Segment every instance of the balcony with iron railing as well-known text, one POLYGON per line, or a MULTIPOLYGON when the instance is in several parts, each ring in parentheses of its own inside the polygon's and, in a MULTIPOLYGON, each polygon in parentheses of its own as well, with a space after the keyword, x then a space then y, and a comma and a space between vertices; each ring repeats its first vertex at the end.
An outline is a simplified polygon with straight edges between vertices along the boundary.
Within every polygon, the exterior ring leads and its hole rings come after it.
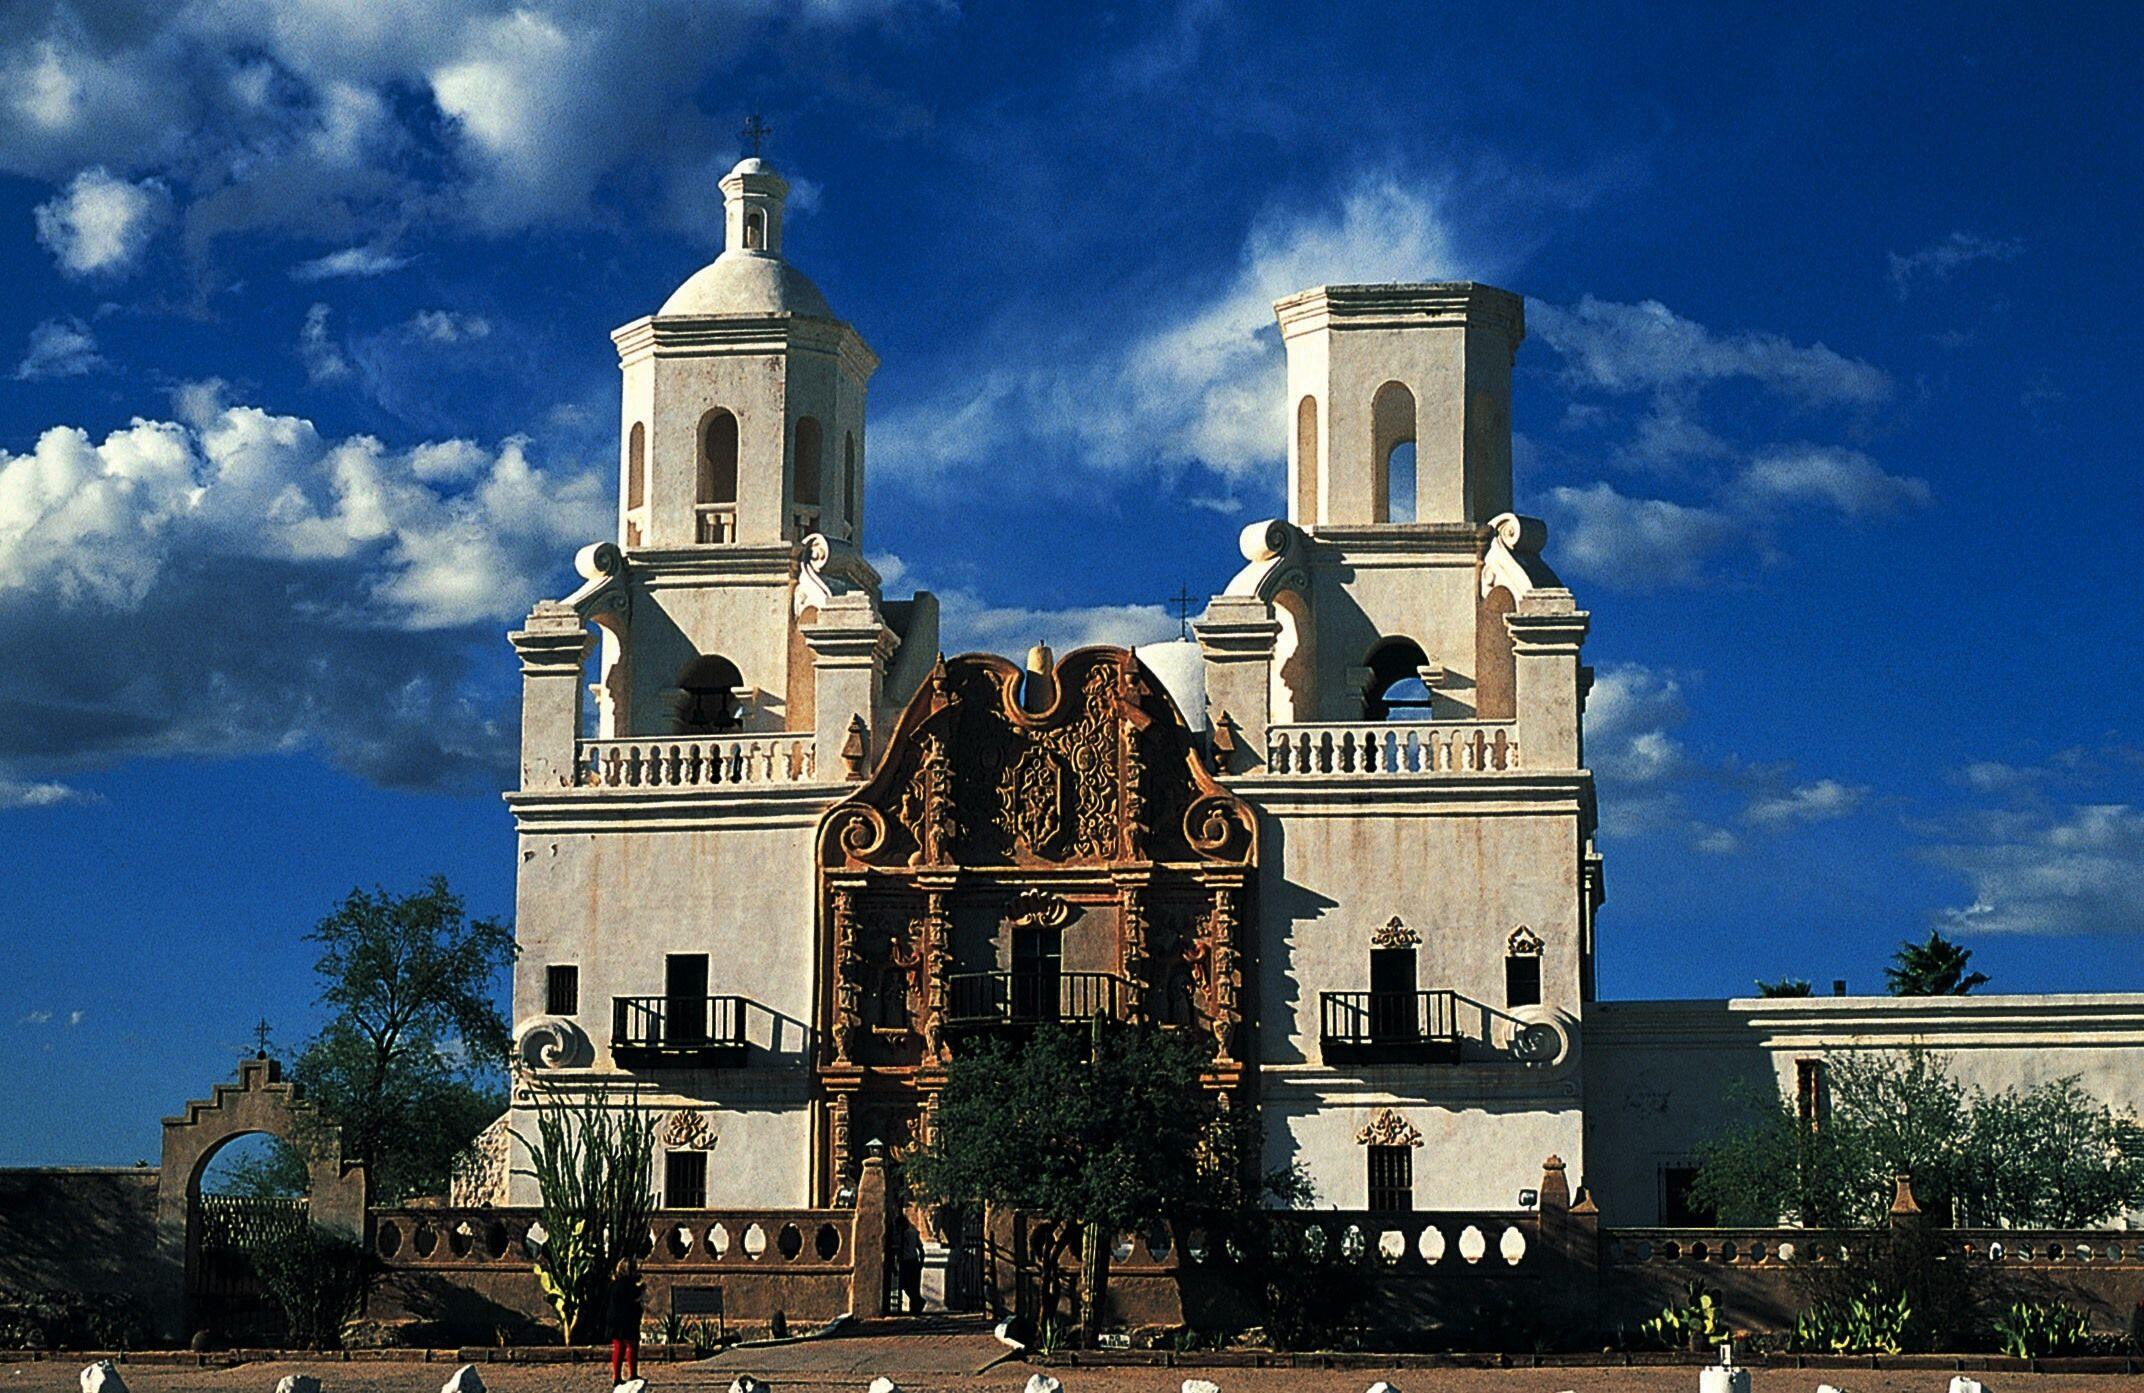
POLYGON ((1500 774, 1521 769, 1517 724, 1511 721, 1372 722, 1275 724, 1267 729, 1265 774, 1288 777, 1344 776, 1381 778, 1445 774, 1500 774))
POLYGON ((747 1001, 741 996, 677 997, 656 995, 613 998, 612 1057, 626 1067, 664 1066, 735 1066, 745 1063, 748 1051, 745 1024, 747 1001))
POLYGON ((1322 1053, 1327 1060, 1385 1063, 1456 1063, 1460 1060, 1461 1044, 1457 993, 1449 990, 1419 990, 1400 992, 1358 991, 1329 991, 1320 993, 1320 1039, 1322 1053))
POLYGON ((964 1030, 1087 1021, 1098 1013, 1114 1020, 1128 1020, 1140 1013, 1147 994, 1136 984, 1121 976, 1104 972, 1017 969, 958 973, 950 975, 947 1025, 964 1030))

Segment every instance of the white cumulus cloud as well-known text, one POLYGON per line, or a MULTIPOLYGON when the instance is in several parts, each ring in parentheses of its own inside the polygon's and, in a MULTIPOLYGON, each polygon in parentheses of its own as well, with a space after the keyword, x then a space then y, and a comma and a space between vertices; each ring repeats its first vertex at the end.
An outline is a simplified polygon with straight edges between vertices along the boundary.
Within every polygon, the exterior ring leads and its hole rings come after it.
POLYGON ((293 268, 290 274, 293 279, 307 282, 338 278, 377 276, 401 269, 411 263, 409 258, 398 256, 379 248, 361 246, 342 249, 304 262, 293 268))
POLYGON ((1028 442, 1075 446, 1082 463, 1110 473, 1196 464, 1236 477, 1272 470, 1285 453, 1284 357, 1274 322, 1273 301, 1298 290, 1329 283, 1462 279, 1492 274, 1481 255, 1464 246, 1446 210, 1443 184, 1380 171, 1362 176, 1308 215, 1298 203, 1272 209, 1248 230, 1235 269, 1210 294, 1155 311, 1121 338, 1084 350, 1054 347, 1045 361, 980 371, 944 393, 891 414, 875 428, 879 466, 923 477, 991 463, 1028 442))
POLYGON ((38 324, 30 333, 26 351, 14 374, 18 380, 33 381, 83 376, 105 365, 94 336, 87 325, 76 319, 51 319, 38 324))
POLYGON ((1988 817, 1966 835, 1930 849, 1929 859, 1962 875, 1971 887, 1972 900, 1943 914, 1947 926, 1976 933, 2097 934, 2144 932, 2144 905, 2136 891, 2144 881, 2144 811, 2127 804, 2098 804, 2023 815, 1988 817))
POLYGON ((76 427, 49 428, 24 454, 0 453, 0 646, 13 653, 61 655, 0 670, 0 768, 63 769, 128 755, 222 755, 315 747, 360 775, 393 785, 480 783, 500 778, 511 742, 510 663, 488 651, 506 622, 552 588, 573 548, 609 530, 608 469, 572 463, 539 464, 530 442, 513 437, 491 447, 456 440, 395 449, 370 436, 324 437, 307 419, 228 402, 214 383, 180 393, 178 419, 140 419, 97 440, 76 427))
POLYGON ((1752 503, 1806 503, 1827 506, 1850 517, 1882 515, 1929 504, 1933 492, 1924 478, 1890 474, 1864 453, 1844 448, 1801 444, 1767 449, 1748 462, 1737 482, 1737 490, 1752 503))
POLYGON ((1848 785, 1833 779, 1825 778, 1778 791, 1760 794, 1752 799, 1742 816, 1748 821, 1762 826, 1829 821, 1848 816, 1860 808, 1869 793, 1866 787, 1848 785))
POLYGON ((62 271, 70 275, 119 274, 133 269, 154 233, 169 215, 170 195, 163 183, 152 178, 134 182, 115 176, 100 166, 80 172, 60 194, 34 208, 34 220, 39 241, 54 255, 62 271))
POLYGON ((1740 378, 1813 404, 1868 406, 1886 401, 1894 391, 1890 377, 1877 367, 1818 344, 1802 345, 1770 332, 1719 333, 1675 313, 1656 300, 1621 304, 1587 295, 1570 308, 1534 300, 1528 304, 1528 328, 1564 357, 1569 376, 1584 385, 1616 393, 1681 389, 1740 378))

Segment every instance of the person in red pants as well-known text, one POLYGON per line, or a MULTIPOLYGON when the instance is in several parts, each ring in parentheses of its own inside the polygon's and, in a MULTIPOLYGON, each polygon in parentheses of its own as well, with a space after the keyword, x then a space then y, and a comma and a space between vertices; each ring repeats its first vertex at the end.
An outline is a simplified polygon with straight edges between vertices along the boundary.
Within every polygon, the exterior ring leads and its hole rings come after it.
POLYGON ((637 1365, 643 1309, 642 1283, 635 1263, 628 1257, 619 1260, 613 1272, 608 1297, 608 1325, 611 1338, 611 1373, 613 1387, 626 1379, 637 1378, 637 1365))

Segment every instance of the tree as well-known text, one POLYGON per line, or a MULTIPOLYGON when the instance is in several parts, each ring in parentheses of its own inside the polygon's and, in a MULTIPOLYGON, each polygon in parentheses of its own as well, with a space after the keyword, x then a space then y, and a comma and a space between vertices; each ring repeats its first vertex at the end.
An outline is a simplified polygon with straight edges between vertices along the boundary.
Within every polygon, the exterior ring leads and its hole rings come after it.
POLYGON ((1938 931, 1932 930, 1924 943, 1904 942, 1893 956, 1893 966, 1885 968, 1889 993, 1899 996, 1963 995, 1990 980, 1984 973, 1966 971, 1973 951, 1944 938, 1938 931))
POLYGON ((652 1186, 655 1120, 652 1113, 632 1103, 615 1104, 600 1088, 581 1097, 538 1096, 536 1139, 514 1134, 530 1152, 530 1167, 517 1171, 538 1181, 542 1241, 532 1247, 535 1274, 558 1316, 566 1344, 585 1343, 599 1334, 605 1293, 618 1259, 641 1256, 655 1202, 652 1186))
POLYGON ((1973 1114, 1971 1156, 1961 1187, 1965 1214, 1973 1223, 2048 1228, 2082 1228, 2144 1204, 2144 1128, 2088 1094, 2072 1075, 2025 1090, 1978 1098, 1973 1114))
POLYGON ((1088 1026, 1043 1026, 1021 1044, 981 1039, 955 1057, 938 1103, 928 1146, 905 1162, 903 1179, 919 1197, 936 1206, 989 1205, 1050 1219, 1042 1251, 1033 1255, 1042 1275, 1045 1317, 1054 1316, 1061 1293, 1060 1266, 1076 1241, 1084 1240, 1080 1295, 1083 1324, 1090 1335, 1098 1329, 1106 1289, 1108 1252, 1117 1233, 1238 1202, 1247 1187, 1224 1109, 1200 1079, 1204 1056, 1193 1033, 1101 1022, 1088 1026))
POLYGON ((1913 1048, 1899 1053, 1843 1053, 1828 1060, 1829 1115, 1807 1120, 1787 1093, 1747 1098, 1747 1120, 1701 1147, 1693 1197, 1732 1225, 1763 1225, 1781 1221, 1813 1227, 1872 1227, 1885 1221, 1899 1171, 1910 1172, 1917 1202, 1936 1221, 1965 1220, 1981 1225, 2088 1226, 2144 1203, 2144 1131, 2086 1093, 2073 1077, 2030 1089, 1991 1094, 1966 1088, 1942 1056, 1913 1048))
MULTIPOLYGON (((368 1161, 374 1196, 388 1201, 445 1191, 453 1159, 505 1108, 504 1065, 510 1042, 509 1027, 494 998, 496 979, 515 954, 511 927, 496 920, 467 918, 463 901, 436 875, 414 894, 355 890, 308 935, 323 948, 315 967, 324 984, 319 1000, 334 1013, 298 1058, 292 1072, 325 1119, 340 1125, 345 1154, 368 1161)), ((277 1174, 298 1160, 289 1154, 277 1174)), ((305 1189, 300 1165, 296 1192, 305 1189)))
POLYGON ((1813 995, 1812 984, 1806 979, 1785 978, 1769 982, 1759 979, 1755 983, 1759 996, 1763 998, 1807 998, 1813 995))
POLYGON ((1948 1075, 1944 1061, 1918 1048, 1897 1054, 1842 1053, 1827 1061, 1828 1117, 1804 1118, 1797 1100, 1785 1092, 1744 1098, 1750 1114, 1746 1122, 1701 1147, 1692 1197, 1729 1224, 1767 1224, 1780 1221, 1814 1227, 1856 1227, 1877 1224, 1889 1209, 1897 1171, 1910 1171, 1924 1208, 1938 1210, 1954 1194, 1966 1143, 1966 1090, 1948 1075))

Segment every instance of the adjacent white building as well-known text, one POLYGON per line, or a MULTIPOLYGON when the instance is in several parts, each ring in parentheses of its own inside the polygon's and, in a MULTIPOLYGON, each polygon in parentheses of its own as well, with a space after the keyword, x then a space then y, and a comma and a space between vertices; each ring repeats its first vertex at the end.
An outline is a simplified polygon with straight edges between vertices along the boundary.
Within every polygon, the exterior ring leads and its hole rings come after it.
POLYGON ((1614 1224, 1660 1221, 1735 1077, 1793 1082, 1828 1050, 1927 1043, 1991 1085, 2078 1073, 2111 1100, 2144 1102, 2144 997, 1601 1003, 1593 990, 1603 878, 1583 736, 1589 616, 1546 561, 1546 529, 1512 499, 1510 370, 1525 333, 1520 297, 1479 284, 1323 285, 1275 306, 1288 360, 1288 516, 1243 529, 1243 565, 1195 623, 1196 643, 1045 660, 941 659, 932 597, 889 598, 862 551, 870 347, 784 255, 782 178, 756 157, 723 179, 728 248, 653 313, 616 331, 623 381, 617 539, 584 549, 576 593, 536 605, 513 639, 523 670, 515 1018, 529 1086, 628 1093, 663 1113, 660 1191, 678 1207, 836 1204, 865 1144, 913 1145, 961 1038, 1095 1009, 1210 1032, 1215 1083, 1261 1109, 1269 1163, 1301 1159, 1326 1205, 1508 1210, 1558 1154, 1614 1224))

